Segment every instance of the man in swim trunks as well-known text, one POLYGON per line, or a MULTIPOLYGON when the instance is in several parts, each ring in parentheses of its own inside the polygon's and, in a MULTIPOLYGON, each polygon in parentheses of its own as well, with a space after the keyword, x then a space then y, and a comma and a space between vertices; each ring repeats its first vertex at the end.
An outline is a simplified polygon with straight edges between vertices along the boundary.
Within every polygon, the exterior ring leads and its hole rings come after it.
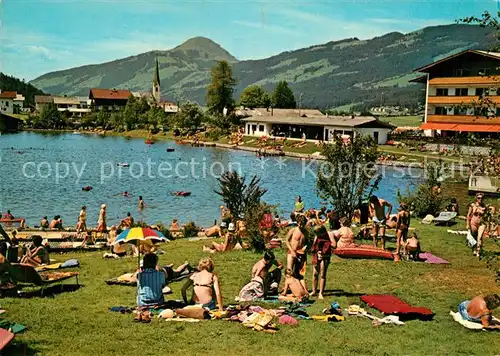
POLYGON ((493 329, 500 329, 500 324, 494 321, 492 317, 492 311, 500 306, 500 297, 497 293, 492 295, 482 296, 477 296, 471 300, 462 302, 458 307, 458 311, 464 320, 465 320, 482 324, 484 328, 493 329))
POLYGON ((372 235, 374 246, 378 248, 378 241, 377 239, 380 231, 382 242, 382 247, 385 251, 385 225, 387 220, 389 220, 392 209, 392 204, 374 195, 372 195, 370 199, 369 206, 370 216, 373 222, 372 235), (386 214, 385 210, 386 205, 388 209, 386 214))
POLYGON ((304 204, 302 200, 301 196, 297 196, 294 208, 294 212, 297 214, 302 214, 304 211, 304 204))
POLYGON ((287 260, 287 268, 292 270, 296 278, 300 279, 303 286, 307 289, 304 278, 305 273, 304 269, 307 259, 305 252, 305 243, 308 232, 305 227, 306 223, 306 218, 300 214, 297 218, 297 226, 290 229, 287 236, 286 244, 288 249, 287 260))

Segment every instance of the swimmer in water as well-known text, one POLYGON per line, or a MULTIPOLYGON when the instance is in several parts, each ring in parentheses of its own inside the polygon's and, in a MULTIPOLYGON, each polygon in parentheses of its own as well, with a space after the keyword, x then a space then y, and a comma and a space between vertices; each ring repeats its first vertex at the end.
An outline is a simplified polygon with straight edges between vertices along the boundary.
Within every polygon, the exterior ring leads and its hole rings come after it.
POLYGON ((142 197, 143 196, 139 196, 139 201, 138 205, 140 210, 144 209, 145 205, 146 206, 142 197))

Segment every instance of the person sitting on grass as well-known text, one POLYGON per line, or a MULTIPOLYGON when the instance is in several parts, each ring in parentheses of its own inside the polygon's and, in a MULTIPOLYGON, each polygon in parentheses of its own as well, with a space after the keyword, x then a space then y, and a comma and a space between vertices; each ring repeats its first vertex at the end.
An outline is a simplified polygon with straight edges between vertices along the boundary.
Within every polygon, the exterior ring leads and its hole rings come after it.
POLYGON ((242 288, 238 297, 240 301, 250 301, 270 295, 277 294, 281 277, 281 269, 283 268, 283 264, 277 262, 274 253, 271 251, 266 251, 262 259, 259 260, 253 267, 251 281, 242 288), (270 271, 273 266, 277 267, 270 271))
POLYGON ((30 265, 34 267, 37 267, 41 265, 50 263, 49 253, 47 249, 43 244, 43 239, 40 235, 36 235, 32 237, 33 247, 27 251, 25 255, 21 259, 20 263, 30 265))
POLYGON ((421 251, 420 243, 418 239, 417 235, 414 231, 408 239, 404 246, 404 250, 406 255, 407 256, 415 261, 419 261, 419 255, 421 251))
POLYGON ((223 306, 222 295, 220 289, 218 276, 213 273, 214 267, 214 261, 209 257, 200 260, 197 272, 193 273, 183 287, 181 291, 184 302, 191 305, 194 301, 195 304, 207 309, 212 310, 216 309, 218 304, 219 311, 223 311, 223 306), (192 286, 193 287, 193 291, 190 301, 187 297, 187 290, 192 286))
POLYGON ((463 302, 458 306, 458 310, 463 319, 468 321, 482 324, 484 328, 493 329, 500 329, 500 323, 494 321, 492 317, 492 311, 500 306, 500 295, 496 294, 481 296, 475 296, 472 300, 468 300, 463 302))
POLYGON ((156 306, 164 302, 164 298, 162 290, 166 285, 166 275, 165 271, 157 266, 158 258, 154 253, 146 253, 143 259, 143 266, 137 273, 137 307, 145 307, 156 306))
POLYGON ((301 300, 308 296, 309 294, 300 281, 300 280, 294 277, 291 269, 287 269, 285 272, 285 282, 282 294, 282 296, 291 296, 300 300, 301 300), (287 294, 289 290, 292 294, 287 294))
POLYGON ((234 223, 229 223, 228 230, 225 236, 225 241, 222 243, 218 243, 212 242, 212 246, 209 247, 203 246, 203 251, 214 253, 219 252, 223 252, 230 251, 234 249, 242 249, 242 244, 241 240, 235 232, 235 227, 234 223))
POLYGON ((178 223, 178 221, 177 219, 173 219, 173 220, 170 227, 169 226, 169 231, 172 232, 179 232, 181 229, 178 223))
POLYGON ((354 241, 354 233, 350 227, 347 218, 343 217, 339 219, 340 228, 333 232, 335 239, 339 239, 333 245, 334 248, 342 248, 353 247, 357 246, 354 241))

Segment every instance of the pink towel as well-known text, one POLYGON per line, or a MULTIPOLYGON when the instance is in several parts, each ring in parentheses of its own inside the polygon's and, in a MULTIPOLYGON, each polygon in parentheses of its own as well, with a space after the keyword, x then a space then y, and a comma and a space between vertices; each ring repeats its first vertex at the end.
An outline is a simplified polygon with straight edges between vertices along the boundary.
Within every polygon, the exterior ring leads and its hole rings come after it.
POLYGON ((436 264, 449 264, 449 262, 437 256, 436 256, 429 252, 424 252, 426 253, 420 253, 419 256, 420 259, 425 260, 425 263, 436 264))

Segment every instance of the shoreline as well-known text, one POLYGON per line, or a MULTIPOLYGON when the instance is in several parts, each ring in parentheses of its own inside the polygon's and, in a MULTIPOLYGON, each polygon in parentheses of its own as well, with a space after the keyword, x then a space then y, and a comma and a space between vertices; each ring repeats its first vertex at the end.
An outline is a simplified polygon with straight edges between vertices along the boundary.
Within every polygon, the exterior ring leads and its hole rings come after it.
MULTIPOLYGON (((137 130, 120 132, 110 131, 67 130, 67 129, 54 130, 40 129, 31 129, 27 130, 20 130, 27 132, 57 133, 72 133, 77 132, 80 134, 88 134, 115 137, 123 137, 129 139, 144 139, 151 138, 158 141, 169 141, 174 142, 178 145, 188 144, 194 147, 209 147, 257 153, 260 152, 263 156, 280 157, 286 157, 304 160, 313 160, 324 161, 325 157, 320 154, 312 154, 266 149, 242 145, 234 145, 210 141, 195 141, 191 139, 184 139, 175 137, 164 132, 156 134, 152 134, 144 130, 137 130)), ((376 161, 376 165, 380 166, 406 168, 413 168, 424 169, 424 164, 420 162, 411 162, 394 160, 376 161)), ((453 164, 449 168, 456 172, 468 172, 470 166, 459 164, 453 164)))

